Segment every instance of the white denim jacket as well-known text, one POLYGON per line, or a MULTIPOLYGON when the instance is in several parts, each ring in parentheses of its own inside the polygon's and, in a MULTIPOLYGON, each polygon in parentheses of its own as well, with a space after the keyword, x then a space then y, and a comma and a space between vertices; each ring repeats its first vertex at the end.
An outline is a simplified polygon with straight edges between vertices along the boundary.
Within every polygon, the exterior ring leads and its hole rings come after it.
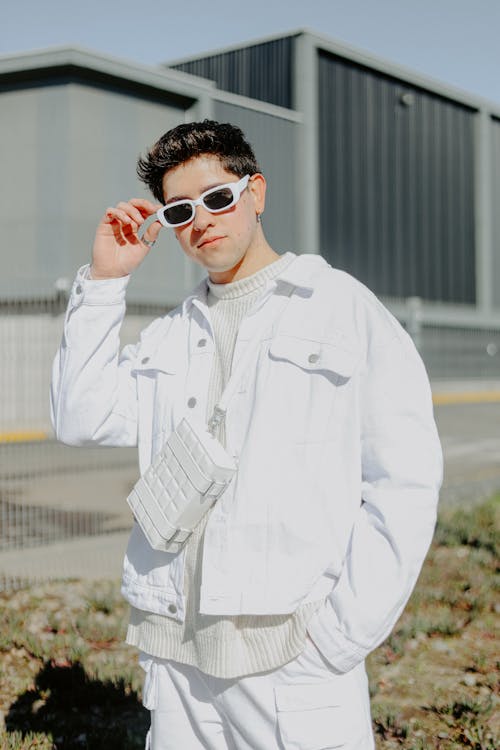
MULTIPOLYGON (((300 255, 273 282, 240 326, 232 364, 237 363, 249 341, 258 337, 261 344, 228 409, 226 424, 227 448, 239 463, 236 478, 212 511, 205 532, 200 610, 215 615, 290 613, 306 601, 324 598, 324 605, 314 614, 307 631, 322 653, 341 672, 351 668, 388 635, 411 593, 432 537, 442 473, 442 455, 433 416, 431 394, 425 370, 408 334, 368 289, 347 274, 331 268, 319 255, 300 255), (285 295, 290 297, 283 313, 275 315, 285 295)), ((63 341, 54 363, 51 398, 53 423, 59 440, 72 445, 138 446, 141 473, 160 449, 167 435, 185 414, 204 422, 214 345, 204 282, 176 309, 144 330, 139 344, 119 350, 119 330, 125 311, 126 278, 100 281, 87 280, 82 268, 73 286, 65 322, 63 341)), ((135 523, 125 557, 122 590, 127 600, 137 608, 183 620, 185 604, 183 590, 184 552, 173 554, 152 550, 135 523)))

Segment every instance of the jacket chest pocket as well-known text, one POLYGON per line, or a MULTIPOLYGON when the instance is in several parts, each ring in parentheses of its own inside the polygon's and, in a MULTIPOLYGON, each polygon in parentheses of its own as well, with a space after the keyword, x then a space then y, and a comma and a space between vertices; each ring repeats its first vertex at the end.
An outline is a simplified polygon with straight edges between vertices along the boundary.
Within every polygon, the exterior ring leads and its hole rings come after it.
POLYGON ((274 421, 279 427, 279 432, 295 442, 311 443, 337 439, 338 435, 338 426, 345 413, 353 393, 352 380, 359 357, 357 353, 324 341, 281 336, 273 340, 269 346, 266 381, 263 388, 268 421, 271 426, 274 421))

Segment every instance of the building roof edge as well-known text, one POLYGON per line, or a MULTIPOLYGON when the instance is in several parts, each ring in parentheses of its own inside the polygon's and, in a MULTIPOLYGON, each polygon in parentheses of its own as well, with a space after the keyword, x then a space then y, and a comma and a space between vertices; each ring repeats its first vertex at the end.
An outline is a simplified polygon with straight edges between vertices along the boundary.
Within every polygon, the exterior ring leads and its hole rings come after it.
POLYGON ((159 65, 151 66, 107 55, 78 46, 58 46, 42 49, 0 56, 0 76, 30 71, 71 66, 93 71, 145 85, 189 96, 213 91, 216 87, 215 83, 206 79, 159 65))

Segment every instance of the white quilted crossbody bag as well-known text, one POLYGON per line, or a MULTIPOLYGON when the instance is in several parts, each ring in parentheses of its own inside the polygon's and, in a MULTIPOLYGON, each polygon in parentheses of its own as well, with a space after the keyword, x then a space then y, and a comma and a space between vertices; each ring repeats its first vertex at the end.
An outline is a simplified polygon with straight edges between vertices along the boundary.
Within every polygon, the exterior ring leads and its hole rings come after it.
POLYGON ((136 483, 127 500, 136 519, 153 549, 171 552, 179 551, 201 519, 219 498, 230 483, 236 471, 235 461, 226 451, 219 441, 201 426, 195 425, 184 417, 177 427, 169 436, 161 451, 155 458, 144 474, 136 483))
MULTIPOLYGON (((249 367, 254 354, 260 343, 259 339, 249 345, 236 370, 232 374, 207 426, 196 424, 184 417, 169 437, 144 474, 136 483, 127 500, 136 520, 139 524, 149 543, 154 549, 170 552, 179 552, 199 522, 221 496, 229 485, 237 470, 236 462, 214 435, 217 427, 224 419, 228 405, 235 393, 243 374, 249 367)), ((286 296, 279 312, 289 300, 286 296)))

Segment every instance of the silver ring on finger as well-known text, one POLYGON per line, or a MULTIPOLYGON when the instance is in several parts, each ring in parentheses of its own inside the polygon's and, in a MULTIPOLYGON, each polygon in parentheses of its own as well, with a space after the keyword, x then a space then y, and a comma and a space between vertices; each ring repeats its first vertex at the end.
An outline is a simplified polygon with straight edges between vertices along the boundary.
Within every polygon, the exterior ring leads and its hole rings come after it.
POLYGON ((151 248, 156 244, 156 240, 149 240, 144 237, 143 237, 141 241, 142 241, 143 245, 144 243, 147 247, 151 248))

